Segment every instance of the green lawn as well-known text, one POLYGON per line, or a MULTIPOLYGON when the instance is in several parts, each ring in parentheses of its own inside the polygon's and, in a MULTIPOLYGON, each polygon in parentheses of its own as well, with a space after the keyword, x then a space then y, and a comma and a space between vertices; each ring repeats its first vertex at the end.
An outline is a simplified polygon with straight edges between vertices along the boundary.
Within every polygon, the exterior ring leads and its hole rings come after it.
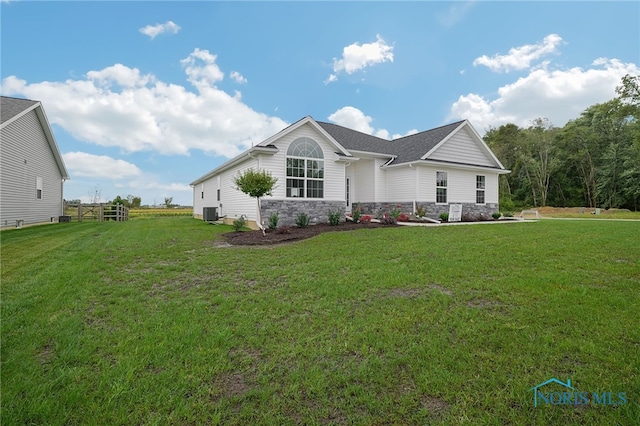
MULTIPOLYGON (((406 227, 333 233, 293 244, 268 248, 219 247, 220 234, 232 228, 183 217, 165 217, 120 222, 56 224, 2 232, 1 346, 2 424, 72 425, 77 424, 240 424, 361 424, 366 425, 449 424, 640 424, 640 222, 604 221, 562 221, 420 228, 406 227), (590 404, 534 406, 532 387, 553 377, 570 382, 577 392, 612 392, 614 402, 621 391, 628 403, 616 405, 590 404)), ((549 393, 566 390, 556 384, 547 386, 549 393)))

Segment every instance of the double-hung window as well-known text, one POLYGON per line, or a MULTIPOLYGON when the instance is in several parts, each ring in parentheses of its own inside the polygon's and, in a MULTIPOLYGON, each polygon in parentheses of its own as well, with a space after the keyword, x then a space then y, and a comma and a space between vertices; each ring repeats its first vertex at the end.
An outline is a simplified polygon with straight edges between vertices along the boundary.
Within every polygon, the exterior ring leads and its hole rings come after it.
POLYGON ((291 143, 287 151, 286 164, 286 196, 292 198, 323 198, 324 194, 324 166, 323 153, 321 148, 313 139, 303 137, 295 140, 291 143))
POLYGON ((443 172, 437 171, 436 174, 436 203, 441 204, 447 204, 447 172, 443 172))
POLYGON ((485 204, 485 176, 480 175, 476 175, 476 204, 485 204))

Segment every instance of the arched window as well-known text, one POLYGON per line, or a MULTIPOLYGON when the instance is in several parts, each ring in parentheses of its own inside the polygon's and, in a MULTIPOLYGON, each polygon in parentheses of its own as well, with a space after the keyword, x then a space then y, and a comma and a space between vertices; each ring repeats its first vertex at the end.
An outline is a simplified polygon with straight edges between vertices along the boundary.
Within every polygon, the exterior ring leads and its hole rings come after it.
POLYGON ((286 164, 286 196, 289 197, 323 198, 324 158, 321 147, 312 139, 303 137, 295 140, 290 144, 287 151, 286 164))

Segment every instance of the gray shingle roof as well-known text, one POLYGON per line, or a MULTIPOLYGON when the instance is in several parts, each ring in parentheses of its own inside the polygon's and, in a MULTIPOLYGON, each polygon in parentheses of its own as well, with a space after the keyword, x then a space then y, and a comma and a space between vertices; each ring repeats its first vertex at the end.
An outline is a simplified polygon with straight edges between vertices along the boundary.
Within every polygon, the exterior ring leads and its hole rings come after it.
POLYGON ((0 99, 0 124, 7 122, 7 121, 38 103, 38 101, 23 99, 1 96, 0 99))
POLYGON ((390 164, 399 164, 408 162, 417 161, 463 123, 463 121, 459 121, 447 125, 415 134, 399 138, 391 141, 373 136, 337 125, 323 122, 316 122, 339 143, 348 150, 352 150, 378 153, 397 157, 390 164))
POLYGON ((352 150, 377 153, 386 154, 391 156, 396 155, 395 149, 391 141, 373 136, 360 132, 340 126, 335 124, 317 121, 317 123, 339 143, 348 150, 352 150))

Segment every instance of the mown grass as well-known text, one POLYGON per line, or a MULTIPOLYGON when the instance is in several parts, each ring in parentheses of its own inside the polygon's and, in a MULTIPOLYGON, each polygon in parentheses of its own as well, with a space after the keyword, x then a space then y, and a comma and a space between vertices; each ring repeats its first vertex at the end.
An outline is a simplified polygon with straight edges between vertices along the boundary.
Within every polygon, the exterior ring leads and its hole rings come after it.
POLYGON ((327 234, 294 244, 267 248, 222 248, 220 234, 232 230, 227 226, 213 226, 191 218, 175 217, 122 222, 57 224, 2 232, 2 371, 2 424, 450 424, 640 424, 640 260, 638 252, 638 222, 558 221, 430 228, 391 228, 327 234), (568 379, 578 391, 626 393, 627 405, 533 406, 532 387, 552 377, 568 379))
POLYGON ((609 212, 603 209, 600 214, 597 215, 591 212, 579 213, 570 213, 560 212, 548 214, 544 214, 543 217, 561 218, 565 218, 596 219, 629 219, 640 220, 640 212, 625 211, 621 211, 609 212))

